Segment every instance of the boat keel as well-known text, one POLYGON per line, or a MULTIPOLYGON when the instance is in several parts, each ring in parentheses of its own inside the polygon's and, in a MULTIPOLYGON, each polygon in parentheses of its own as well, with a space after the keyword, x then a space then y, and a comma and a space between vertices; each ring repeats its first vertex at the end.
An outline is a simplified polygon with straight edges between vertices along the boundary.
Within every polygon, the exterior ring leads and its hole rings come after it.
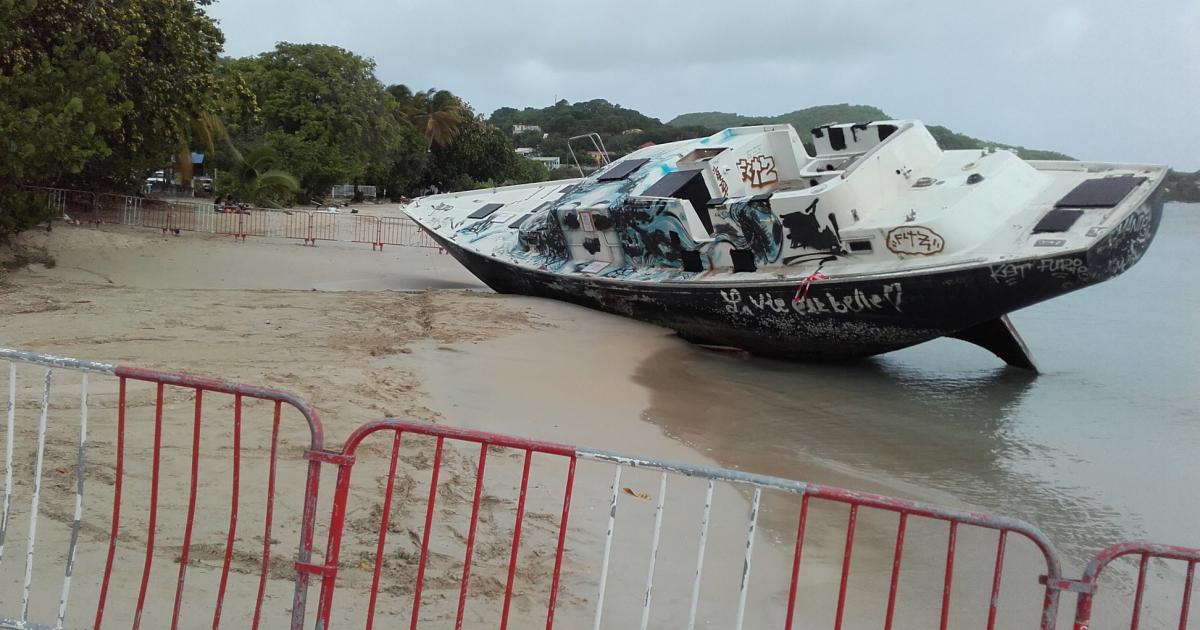
POLYGON ((988 350, 1011 366, 1038 372, 1038 369, 1027 346, 1006 314, 947 336, 968 342, 988 350))

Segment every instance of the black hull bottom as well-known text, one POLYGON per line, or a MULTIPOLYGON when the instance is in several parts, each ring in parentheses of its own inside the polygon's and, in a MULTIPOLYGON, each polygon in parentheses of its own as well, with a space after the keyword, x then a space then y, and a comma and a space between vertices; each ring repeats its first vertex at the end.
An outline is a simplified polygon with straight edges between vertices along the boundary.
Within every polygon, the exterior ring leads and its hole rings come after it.
POLYGON ((795 282, 763 283, 716 286, 699 283, 626 283, 598 278, 569 276, 526 269, 484 256, 435 235, 454 257, 495 291, 555 299, 668 327, 690 341, 740 348, 759 355, 802 360, 838 360, 882 354, 945 336, 957 337, 987 348, 1011 365, 1033 368, 1027 352, 1004 316, 1012 311, 1112 278, 1132 266, 1145 252, 1157 231, 1162 211, 1161 197, 1154 195, 1087 251, 942 271, 858 280, 816 282, 805 290, 795 282))

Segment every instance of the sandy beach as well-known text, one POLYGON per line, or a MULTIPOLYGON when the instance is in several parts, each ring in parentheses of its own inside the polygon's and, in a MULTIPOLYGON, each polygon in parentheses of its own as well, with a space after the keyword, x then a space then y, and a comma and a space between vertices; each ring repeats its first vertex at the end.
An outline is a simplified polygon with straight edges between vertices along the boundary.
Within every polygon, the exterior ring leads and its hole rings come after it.
MULTIPOLYGON (((666 405, 685 410, 692 401, 653 395, 678 373, 674 354, 699 352, 666 330, 558 303, 494 294, 437 251, 331 243, 308 248, 294 242, 199 235, 165 236, 143 229, 58 227, 23 237, 25 246, 46 247, 58 264, 11 273, 0 289, 0 345, 287 388, 319 408, 330 448, 365 421, 399 417, 634 453, 690 463, 734 466, 794 478, 958 505, 949 495, 810 458, 805 466, 775 464, 744 451, 725 458, 718 442, 706 443, 704 427, 663 426, 652 421, 666 405)), ((365 441, 356 466, 334 611, 339 627, 360 627, 365 613, 391 437, 381 436, 365 441)), ((591 627, 611 482, 611 467, 581 462, 555 622, 563 628, 591 627)), ((438 487, 437 529, 432 541, 420 618, 443 623, 453 619, 478 449, 448 446, 438 487)), ((502 597, 522 454, 497 450, 489 460, 467 612, 467 625, 495 625, 502 597)), ((431 440, 405 441, 378 606, 380 617, 407 621, 429 478, 431 440)), ((198 612, 188 627, 208 626, 228 515, 229 424, 206 420, 202 448, 200 514, 206 514, 193 538, 187 597, 198 612)), ((627 470, 618 531, 605 609, 606 627, 630 627, 639 621, 659 475, 627 470)), ((516 628, 543 624, 562 489, 562 465, 538 460, 534 468, 512 613, 516 628)), ((657 565, 651 628, 676 624, 688 613, 703 485, 699 480, 671 480, 657 565)), ((701 627, 731 627, 745 547, 750 495, 718 487, 698 621, 701 627)), ((798 502, 767 494, 748 591, 746 627, 782 626, 798 502)), ((846 509, 813 509, 798 602, 809 624, 831 623, 844 541, 846 509)), ((266 599, 278 616, 291 607, 290 560, 300 499, 307 435, 294 417, 281 443, 281 486, 275 516, 279 529, 266 599)), ((895 516, 873 515, 859 520, 852 576, 857 586, 847 605, 847 628, 881 619, 892 558, 895 516)), ((910 530, 899 611, 917 623, 936 620, 945 556, 945 526, 910 530)), ((243 498, 233 579, 225 604, 228 625, 251 615, 258 569, 262 502, 243 498)), ((113 384, 95 383, 88 474, 97 507, 110 503, 113 384)), ((960 536, 954 619, 986 600, 994 543, 960 536)), ((83 532, 95 545, 82 549, 73 599, 83 615, 97 596, 86 567, 100 567, 110 519, 100 507, 83 532)), ((39 536, 48 546, 69 536, 72 469, 61 467, 44 502, 53 522, 39 536)), ((151 599, 170 600, 177 563, 179 532, 160 522, 151 599)), ((1030 550, 1014 542, 1004 602, 1040 602, 1030 550)), ((164 458, 163 518, 180 517, 187 501, 188 459, 182 455, 164 458)), ((145 466, 131 478, 120 526, 136 543, 146 536, 145 466)), ((69 415, 79 406, 68 397, 54 406, 49 445, 58 459, 69 460, 78 421, 69 415)), ((184 392, 167 400, 165 445, 185 453, 193 399, 184 392)), ((148 413, 154 402, 152 387, 132 388, 130 420, 144 422, 133 447, 149 453, 148 413)), ((244 458, 244 498, 263 491, 266 454, 261 448, 244 458)), ((266 405, 248 405, 244 443, 263 443, 266 405)), ((37 414, 37 375, 31 370, 21 381, 21 415, 37 414)), ((138 555, 118 563, 114 580, 136 585, 143 568, 138 555)), ((327 471, 318 519, 318 558, 325 538, 332 471, 327 471)), ((20 576, 13 570, 1 585, 7 602, 20 590, 20 576)), ((58 602, 55 587, 35 595, 33 604, 51 608, 58 602)), ((1027 625, 1028 611, 1001 618, 1001 627, 1027 625)), ((54 557, 44 570, 48 585, 62 569, 54 557)), ((228 400, 211 401, 216 417, 232 408, 228 400)), ((113 620, 132 614, 128 602, 112 609, 113 620)), ((157 605, 147 616, 159 619, 170 610, 157 605)))

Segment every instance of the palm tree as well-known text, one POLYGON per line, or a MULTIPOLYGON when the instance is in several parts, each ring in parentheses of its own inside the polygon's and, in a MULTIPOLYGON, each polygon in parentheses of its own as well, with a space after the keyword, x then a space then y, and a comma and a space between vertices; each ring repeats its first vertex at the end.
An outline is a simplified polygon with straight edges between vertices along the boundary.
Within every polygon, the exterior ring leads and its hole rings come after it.
POLYGON ((210 157, 215 151, 215 146, 218 140, 228 144, 230 140, 229 134, 223 123, 217 115, 208 111, 203 111, 191 121, 191 135, 180 133, 180 139, 175 158, 175 168, 180 174, 182 182, 186 185, 192 180, 193 176, 191 157, 191 146, 199 145, 205 149, 210 157))
POLYGON ((280 159, 273 147, 265 145, 243 155, 234 148, 235 167, 225 172, 219 183, 221 192, 233 195, 242 201, 249 202, 257 206, 276 206, 300 190, 300 184, 296 177, 276 167, 280 159))
POLYGON ((413 93, 406 85, 394 85, 387 88, 400 106, 400 114, 403 120, 414 127, 424 135, 432 149, 433 145, 444 146, 452 141, 458 132, 459 128, 469 114, 469 110, 460 99, 449 91, 432 88, 422 92, 413 93))

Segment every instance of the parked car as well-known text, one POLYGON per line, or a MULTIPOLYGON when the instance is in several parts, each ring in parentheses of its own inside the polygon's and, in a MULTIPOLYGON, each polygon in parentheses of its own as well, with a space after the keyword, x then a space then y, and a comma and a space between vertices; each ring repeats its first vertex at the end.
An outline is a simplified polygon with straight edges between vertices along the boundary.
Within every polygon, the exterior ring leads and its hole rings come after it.
POLYGON ((206 193, 210 193, 214 191, 213 179, 210 177, 198 177, 194 179, 193 186, 194 188, 198 188, 206 193))

